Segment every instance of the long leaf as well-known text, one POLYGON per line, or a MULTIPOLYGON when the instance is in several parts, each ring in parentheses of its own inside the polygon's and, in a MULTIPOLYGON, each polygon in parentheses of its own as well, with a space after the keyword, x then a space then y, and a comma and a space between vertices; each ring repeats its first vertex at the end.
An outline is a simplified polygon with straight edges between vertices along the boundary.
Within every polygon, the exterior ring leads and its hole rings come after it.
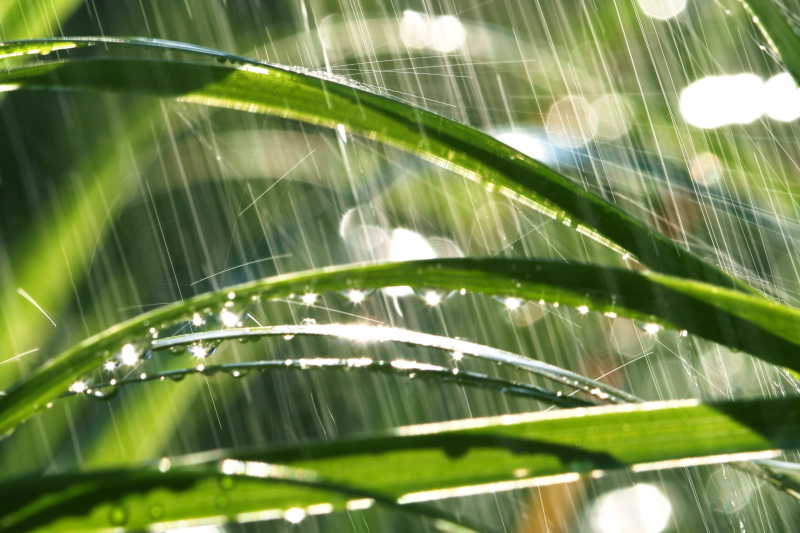
POLYGON ((0 44, 0 54, 18 54, 44 47, 72 45, 79 47, 102 43, 107 47, 134 46, 191 53, 231 62, 234 66, 201 64, 170 60, 98 59, 61 61, 14 69, 0 74, 0 85, 7 90, 23 88, 93 90, 143 93, 176 98, 181 100, 281 116, 337 129, 343 137, 352 134, 379 141, 416 155, 499 191, 622 253, 627 251, 642 263, 657 271, 748 291, 753 289, 689 252, 606 201, 578 187, 557 172, 479 131, 434 114, 341 82, 346 80, 318 77, 186 44, 144 39, 122 39, 74 38, 70 40, 43 40, 0 44))
POLYGON ((759 297, 710 285, 662 275, 582 264, 516 259, 459 258, 336 267, 310 271, 249 282, 220 291, 207 293, 142 314, 83 341, 50 361, 0 400, 0 432, 8 432, 66 389, 75 381, 102 364, 108 356, 103 350, 119 349, 120 343, 147 338, 149 327, 191 318, 193 311, 220 307, 232 297, 244 301, 254 297, 279 298, 306 291, 325 291, 405 285, 469 290, 480 293, 511 296, 580 306, 677 328, 750 353, 772 363, 798 370, 800 363, 796 355, 800 339, 800 311, 759 297))
POLYGON ((14 480, 18 490, 10 490, 10 484, 0 485, 0 492, 10 505, 3 506, 4 517, 0 519, 0 531, 94 531, 112 528, 140 529, 150 526, 160 529, 185 526, 188 519, 192 523, 218 523, 227 519, 242 523, 282 518, 293 523, 301 521, 307 516, 319 516, 343 509, 356 511, 368 509, 377 503, 433 520, 438 529, 463 533, 499 531, 489 526, 473 524, 434 507, 420 504, 403 505, 380 494, 325 481, 309 471, 254 462, 242 463, 237 461, 245 470, 233 475, 214 465, 177 469, 167 475, 154 469, 108 470, 85 474, 71 474, 49 477, 47 494, 42 494, 41 485, 30 479, 14 480))
POLYGON ((770 47, 784 62, 789 72, 794 78, 796 82, 800 84, 800 38, 790 24, 788 16, 783 12, 778 2, 771 0, 738 0, 752 16, 754 22, 765 37, 770 47))
MULTIPOLYGON (((129 378, 94 384, 87 384, 90 396, 105 399, 114 394, 120 387, 154 381, 179 381, 192 374, 213 375, 224 373, 236 378, 244 376, 253 371, 263 372, 308 371, 325 371, 336 370, 359 373, 364 372, 410 377, 431 381, 437 383, 451 383, 542 401, 549 404, 564 407, 577 407, 594 405, 593 403, 567 395, 555 393, 533 385, 494 378, 484 374, 404 359, 396 359, 389 361, 377 360, 367 357, 350 357, 346 358, 326 357, 305 357, 298 359, 264 360, 214 365, 198 364, 197 366, 147 374, 143 377, 129 378)), ((69 391, 64 396, 78 396, 77 392, 69 391)))
POLYGON ((691 400, 570 409, 552 413, 530 413, 403 427, 388 433, 246 453, 216 452, 161 464, 163 472, 143 469, 99 472, 11 481, 0 484, 0 523, 8 529, 27 527, 73 530, 114 526, 143 527, 158 522, 200 518, 231 517, 267 510, 302 509, 329 503, 336 510, 347 506, 342 498, 296 490, 262 482, 283 475, 285 465, 305 473, 306 479, 373 492, 401 504, 417 504, 444 498, 579 480, 582 475, 598 476, 607 470, 625 468, 638 472, 685 466, 774 457, 776 449, 800 446, 800 400, 793 398, 704 404, 691 400))
POLYGON ((376 342, 404 343, 409 345, 453 352, 523 369, 533 374, 581 391, 600 400, 610 400, 620 403, 638 401, 634 396, 613 387, 550 364, 503 350, 458 339, 428 334, 399 328, 352 324, 305 324, 303 325, 279 325, 206 331, 153 340, 151 347, 155 350, 206 343, 214 343, 229 339, 245 340, 259 337, 307 335, 334 337, 361 343, 376 342))

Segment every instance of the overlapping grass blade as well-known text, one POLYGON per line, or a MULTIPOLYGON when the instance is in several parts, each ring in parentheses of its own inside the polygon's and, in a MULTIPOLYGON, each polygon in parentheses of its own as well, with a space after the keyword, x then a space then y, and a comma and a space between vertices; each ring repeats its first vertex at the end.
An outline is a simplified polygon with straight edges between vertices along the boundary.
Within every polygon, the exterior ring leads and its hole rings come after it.
POLYGON ((800 363, 796 355, 800 339, 800 311, 756 296, 715 286, 653 273, 641 273, 620 269, 573 263, 501 258, 458 258, 334 267, 257 280, 219 291, 204 294, 142 314, 85 340, 50 361, 0 400, 0 431, 7 432, 65 390, 76 380, 101 365, 107 356, 103 351, 117 349, 123 342, 148 338, 148 329, 152 326, 188 319, 193 311, 222 306, 232 295, 243 302, 253 297, 278 298, 307 291, 326 291, 408 285, 423 288, 465 289, 479 293, 510 296, 579 306, 676 328, 752 354, 774 364, 798 370, 800 363))
MULTIPOLYGON (((214 365, 199 364, 194 367, 171 370, 146 374, 144 378, 138 376, 131 378, 116 380, 113 384, 109 382, 87 384, 95 397, 107 398, 121 387, 149 382, 166 380, 179 381, 187 376, 195 374, 210 375, 227 374, 235 378, 245 376, 248 372, 325 371, 338 370, 350 373, 376 373, 409 377, 441 383, 450 383, 542 401, 549 404, 564 407, 576 407, 593 405, 593 403, 567 395, 559 394, 537 386, 495 378, 483 374, 465 370, 446 368, 438 365, 405 359, 386 361, 363 357, 338 358, 334 357, 305 357, 298 359, 264 360, 214 365)), ((76 396, 76 392, 69 392, 64 396, 76 396)))
POLYGON ((478 358, 523 369, 533 374, 583 392, 600 400, 609 400, 619 403, 636 401, 635 397, 619 389, 550 364, 503 350, 458 339, 434 335, 393 327, 382 327, 359 324, 305 324, 301 325, 281 325, 213 330, 154 340, 150 347, 155 350, 215 342, 232 339, 244 340, 270 336, 284 336, 309 335, 340 338, 360 343, 377 342, 405 343, 414 346, 436 349, 478 358))
POLYGON ((15 489, 8 482, 0 485, 5 504, 1 504, 0 531, 105 531, 116 528, 137 530, 152 526, 161 529, 167 526, 182 527, 188 519, 194 524, 205 522, 218 523, 225 519, 237 522, 265 521, 283 518, 295 524, 308 516, 315 516, 345 509, 357 511, 367 509, 376 503, 433 520, 438 530, 471 533, 499 531, 487 525, 476 525, 437 508, 423 504, 401 505, 394 499, 376 493, 322 480, 312 472, 289 467, 250 462, 241 463, 244 471, 231 475, 214 464, 178 469, 167 474, 155 469, 106 470, 83 474, 71 474, 48 477, 47 495, 42 493, 42 485, 31 479, 14 479, 15 489))
POLYGON ((285 465, 303 473, 306 480, 353 488, 402 504, 418 504, 444 498, 572 481, 611 469, 627 468, 635 472, 702 464, 739 461, 775 456, 774 450, 800 446, 800 400, 793 398, 704 404, 691 400, 570 409, 551 413, 531 413, 455 421, 400 428, 387 433, 246 453, 215 452, 160 464, 165 472, 137 469, 8 481, 0 484, 0 523, 8 529, 21 526, 68 530, 117 526, 140 528, 156 522, 194 518, 229 517, 271 509, 302 508, 330 503, 337 510, 347 506, 341 497, 300 490, 264 482, 274 477, 282 478, 285 465))
POLYGON ((347 80, 319 77, 186 44, 144 39, 122 39, 74 38, 70 40, 44 40, 0 44, 0 52, 12 50, 16 53, 54 44, 84 46, 102 42, 106 47, 135 46, 207 56, 233 65, 210 65, 171 60, 143 60, 111 58, 61 61, 14 69, 0 74, 0 85, 9 91, 20 88, 69 89, 143 93, 176 98, 181 100, 281 116, 337 129, 344 136, 352 134, 380 141, 428 160, 512 197, 622 253, 626 251, 653 270, 746 291, 753 289, 689 252, 606 201, 578 187, 557 172, 477 130, 434 114, 348 84, 347 80))

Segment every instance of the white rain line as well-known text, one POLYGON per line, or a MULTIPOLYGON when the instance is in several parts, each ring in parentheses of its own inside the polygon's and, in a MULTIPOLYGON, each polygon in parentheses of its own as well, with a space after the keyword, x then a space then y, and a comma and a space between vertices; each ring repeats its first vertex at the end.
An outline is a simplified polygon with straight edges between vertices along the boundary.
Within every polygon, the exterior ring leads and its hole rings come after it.
POLYGON ((317 150, 314 148, 308 153, 304 156, 296 163, 283 174, 272 184, 263 192, 259 195, 249 204, 240 211, 238 216, 240 216, 251 207, 259 200, 276 186, 293 171, 317 150))
POLYGON ((191 287, 199 283, 210 279, 217 276, 231 271, 236 269, 245 267, 250 265, 273 260, 290 257, 293 255, 291 253, 287 253, 254 260, 225 269, 202 278, 191 283, 191 287))
POLYGON ((40 349, 37 347, 17 354, 1 361, 0 360, 0 365, 8 363, 21 358, 27 355, 37 352, 40 349))
POLYGON ((33 297, 22 288, 17 288, 16 292, 22 297, 34 306, 42 315, 46 317, 53 327, 57 327, 57 325, 53 319, 33 297))

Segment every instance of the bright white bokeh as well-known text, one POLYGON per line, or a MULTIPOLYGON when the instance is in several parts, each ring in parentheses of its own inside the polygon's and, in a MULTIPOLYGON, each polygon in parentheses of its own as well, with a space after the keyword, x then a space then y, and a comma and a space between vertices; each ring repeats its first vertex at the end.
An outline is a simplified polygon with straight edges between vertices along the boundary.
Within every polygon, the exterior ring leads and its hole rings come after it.
POLYGON ((437 51, 444 53, 449 53, 454 52, 462 48, 466 40, 466 33, 463 25, 459 19, 454 16, 447 15, 434 18, 431 23, 431 32, 432 36, 431 40, 430 47, 437 51))
POLYGON ((666 20, 675 17, 684 11, 687 6, 687 0, 638 0, 639 7, 649 17, 661 20, 666 20))
POLYGON ((411 49, 431 49, 443 53, 450 53, 455 52, 462 48, 466 41, 466 32, 462 23, 457 17, 450 15, 431 17, 426 14, 411 10, 406 10, 400 20, 399 27, 400 37, 404 45, 411 49))
POLYGON ((790 73, 784 72, 773 76, 766 81, 753 73, 744 73, 733 75, 709 76, 693 82, 681 92, 679 107, 684 120, 694 126, 707 129, 737 124, 749 124, 765 116, 776 121, 789 122, 800 119, 800 91, 790 73))
POLYGON ((764 81, 752 72, 733 75, 709 76, 693 82, 681 92, 679 105, 682 116, 689 124, 701 128, 709 129, 734 124, 749 124, 761 117, 765 112, 764 81))
POLYGON ((656 487, 649 484, 640 483, 627 488, 615 490, 603 495, 596 500, 591 511, 590 518, 593 530, 598 533, 659 533, 667 527, 672 513, 672 507, 668 498, 656 487))
POLYGON ((783 122, 790 122, 800 118, 800 91, 791 75, 787 72, 783 72, 772 77, 765 82, 763 89, 764 92, 763 97, 765 105, 765 114, 772 119, 783 122))
POLYGON ((400 22, 400 37, 405 46, 414 49, 418 49, 427 47, 429 40, 429 24, 428 17, 422 13, 411 10, 405 10, 400 22))
POLYGON ((703 152, 692 158, 689 165, 689 171, 691 179, 698 184, 707 187, 717 184, 720 180, 724 171, 724 167, 721 161, 715 154, 708 152, 703 152))
POLYGON ((595 138, 598 132, 599 120, 592 106, 587 99, 581 96, 572 95, 560 99, 551 105, 546 115, 545 128, 549 139, 554 145, 564 148, 577 148, 585 145, 595 138))
POLYGON ((597 137, 606 141, 616 140, 626 134, 630 128, 631 108, 625 97, 621 95, 613 93, 609 93, 601 96, 592 101, 591 105, 598 122, 597 131, 597 137))

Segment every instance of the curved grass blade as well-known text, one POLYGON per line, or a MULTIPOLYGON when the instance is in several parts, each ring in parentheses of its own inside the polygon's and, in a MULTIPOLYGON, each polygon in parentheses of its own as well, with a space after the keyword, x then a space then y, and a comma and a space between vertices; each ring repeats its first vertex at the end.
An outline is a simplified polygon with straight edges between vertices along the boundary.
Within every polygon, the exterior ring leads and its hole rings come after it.
POLYGON ((354 288, 365 289, 402 285, 460 290, 464 288, 479 293, 510 296, 580 306, 680 329, 733 348, 743 350, 774 364, 798 370, 800 366, 796 353, 800 340, 800 310, 740 292, 698 282, 656 274, 575 263, 499 258, 455 258, 326 268, 248 282, 219 291, 207 293, 153 310, 116 325, 81 342, 50 361, 0 399, 0 433, 8 432, 66 389, 75 381, 101 365, 109 355, 103 350, 112 350, 131 339, 146 339, 151 326, 188 319, 193 311, 221 306, 233 296, 240 300, 252 298, 281 298, 308 291, 330 291, 354 288))
POLYGON ((280 519, 296 523, 308 516, 317 516, 343 510, 353 511, 369 509, 376 503, 433 520, 436 527, 442 531, 491 532, 498 530, 485 525, 476 525, 434 507, 420 504, 401 505, 394 499, 376 493, 325 481, 311 471, 263 463, 234 461, 242 466, 241 471, 231 472, 232 462, 223 462, 177 469, 165 474, 163 464, 158 468, 105 470, 83 474, 48 476, 45 491, 40 479, 20 479, 0 484, 1 504, 0 531, 105 531, 112 529, 140 530, 148 527, 160 530, 185 526, 187 521, 194 525, 231 521, 240 523, 280 519))
POLYGON ((790 24, 789 19, 777 2, 770 0, 739 0, 747 12, 751 15, 754 22, 766 39, 770 48, 785 64, 789 72, 798 84, 800 81, 800 38, 790 24))
POLYGON ((578 390, 602 400, 609 400, 619 403, 637 401, 634 396, 613 387, 550 364, 496 348, 466 341, 393 327, 382 327, 359 324, 314 324, 312 325, 282 325, 240 328, 233 328, 200 332, 153 340, 150 347, 155 350, 206 343, 215 343, 228 339, 244 339, 271 336, 284 336, 309 335, 333 337, 362 343, 389 342, 400 343, 458 353, 523 369, 534 374, 578 390))
MULTIPOLYGON (((181 381, 184 377, 194 374, 210 376, 222 373, 239 379, 251 371, 265 372, 338 370, 343 371, 377 373, 415 378, 440 383, 451 383, 486 390, 492 390, 504 394, 538 400, 561 407, 578 407, 595 405, 591 402, 557 393, 533 385, 496 378, 480 373, 457 369, 452 369, 433 364, 403 359, 396 359, 389 361, 377 360, 367 357, 336 358, 332 357, 306 357, 299 359, 268 360, 212 365, 199 364, 195 367, 178 369, 146 374, 144 378, 138 377, 87 385, 86 394, 94 398, 106 399, 112 396, 119 387, 154 381, 181 381)), ((79 395, 71 391, 64 394, 65 397, 79 395)))
MULTIPOLYGON (((571 409, 547 413, 529 413, 402 427, 391 432, 247 453, 212 452, 170 461, 171 467, 165 474, 140 469, 7 481, 0 484, 0 522, 4 527, 85 524, 109 526, 110 517, 125 517, 128 526, 156 521, 149 511, 158 504, 160 520, 171 519, 224 515, 274 508, 301 507, 332 502, 286 488, 262 484, 245 476, 270 477, 288 467, 308 474, 308 478, 383 496, 400 504, 417 504, 452 497, 576 481, 583 476, 600 476, 605 470, 624 469, 636 472, 775 457, 778 449, 800 446, 800 398, 710 403, 687 400, 571 409), (224 496, 227 506, 221 510, 214 502, 224 496), (77 508, 71 498, 83 501, 77 508)), ((340 509, 342 500, 333 502, 340 509)))
POLYGON ((234 66, 201 64, 170 60, 100 59, 69 60, 19 68, 0 73, 0 87, 7 89, 70 89, 144 93, 210 105, 280 116, 337 129, 343 135, 352 134, 379 141, 418 156, 470 179, 480 182, 565 224, 628 257, 632 254, 636 259, 654 270, 750 292, 756 290, 699 258, 601 198, 578 187, 557 172, 479 131, 434 114, 354 86, 347 81, 327 75, 322 78, 192 45, 138 38, 123 39, 75 38, 3 43, 0 51, 31 49, 56 43, 87 47, 100 42, 107 47, 133 46, 189 53, 232 62, 234 66))

